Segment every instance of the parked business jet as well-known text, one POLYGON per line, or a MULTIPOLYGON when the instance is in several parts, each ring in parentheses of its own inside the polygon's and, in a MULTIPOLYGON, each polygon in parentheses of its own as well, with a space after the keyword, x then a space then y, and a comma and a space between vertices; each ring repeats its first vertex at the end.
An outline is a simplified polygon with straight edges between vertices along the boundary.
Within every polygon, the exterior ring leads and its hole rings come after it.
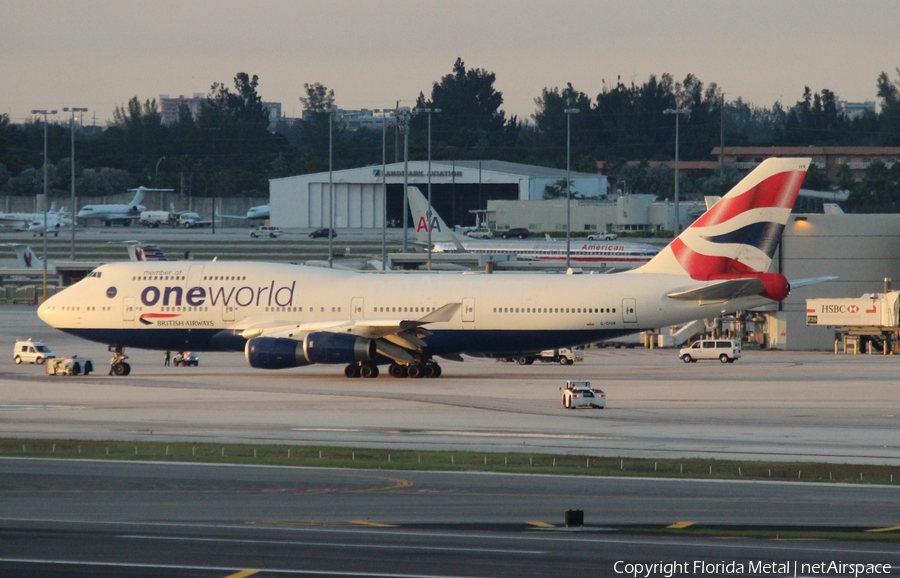
MULTIPOLYGON (((33 222, 39 220, 43 220, 44 216, 44 212, 12 212, 8 213, 0 212, 0 224, 14 227, 18 229, 25 230, 33 222)), ((48 212, 48 218, 57 214, 56 206, 56 202, 52 202, 48 212)))
POLYGON ((224 215, 216 213, 216 217, 250 220, 263 220, 270 219, 270 205, 261 205, 252 207, 248 210, 245 216, 237 215, 224 215))
POLYGON ((809 159, 768 159, 648 263, 636 269, 612 275, 368 273, 284 264, 252 262, 155 262, 106 264, 94 270, 88 277, 42 303, 37 313, 50 326, 80 337, 107 344, 115 354, 110 364, 118 376, 131 372, 123 354, 126 347, 166 350, 242 350, 253 368, 280 369, 319 363, 344 365, 347 377, 377 377, 379 364, 388 364, 392 377, 438 377, 442 371, 435 358, 462 360, 461 354, 490 357, 512 357, 522 353, 577 345, 777 302, 787 297, 791 286, 782 274, 766 273, 808 167, 809 159))
POLYGON ((26 228, 27 232, 31 232, 36 236, 42 236, 46 233, 58 236, 61 229, 71 227, 72 221, 68 214, 66 207, 53 214, 47 213, 46 223, 42 216, 28 224, 26 228))
MULTIPOLYGON (((459 235, 446 225, 432 206, 430 219, 426 216, 428 212, 428 201, 417 187, 409 187, 409 205, 416 227, 416 241, 427 245, 429 228, 431 232, 432 248, 434 252, 445 253, 466 252, 480 254, 513 254, 520 260, 566 264, 566 244, 564 240, 560 241, 550 239, 542 241, 494 240, 481 240, 459 235)), ((660 251, 660 247, 648 244, 618 241, 587 241, 583 239, 571 239, 569 261, 575 265, 596 266, 615 268, 629 268, 648 262, 660 251)))
POLYGON ((135 191, 135 195, 129 203, 121 204, 109 204, 87 205, 83 207, 77 214, 77 218, 89 220, 103 220, 106 226, 110 226, 114 222, 120 222, 126 226, 140 218, 141 212, 146 210, 146 207, 140 204, 146 192, 165 191, 171 191, 171 189, 150 189, 142 186, 135 189, 129 189, 129 191, 135 191))

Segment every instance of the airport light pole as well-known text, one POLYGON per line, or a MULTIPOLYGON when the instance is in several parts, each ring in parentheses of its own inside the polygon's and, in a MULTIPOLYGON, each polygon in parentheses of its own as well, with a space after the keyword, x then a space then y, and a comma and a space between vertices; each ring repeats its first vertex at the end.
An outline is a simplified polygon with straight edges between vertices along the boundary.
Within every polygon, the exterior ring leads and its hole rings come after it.
POLYGON ((382 211, 383 215, 382 222, 382 271, 386 270, 386 263, 387 253, 386 248, 387 208, 386 169, 386 121, 387 109, 380 110, 382 117, 382 126, 383 130, 382 139, 382 169, 381 173, 382 193, 382 211))
POLYGON ((574 108, 569 108, 564 110, 567 117, 567 154, 566 183, 566 204, 567 214, 566 237, 566 268, 570 269, 571 237, 571 184, 570 180, 571 134, 571 116, 580 112, 580 109, 574 108))
POLYGON ((427 241, 427 270, 432 271, 432 232, 431 227, 433 211, 432 206, 431 181, 431 119, 433 113, 440 113, 442 109, 434 108, 419 108, 414 111, 427 113, 428 117, 428 144, 427 148, 428 152, 427 171, 427 180, 428 208, 426 212, 427 228, 427 232, 428 236, 427 241))
POLYGON ((409 150, 408 141, 411 112, 409 107, 399 107, 396 113, 400 131, 403 135, 404 139, 404 175, 403 198, 403 240, 402 249, 403 253, 408 253, 408 240, 407 236, 408 220, 407 214, 409 210, 408 207, 408 172, 409 150))
POLYGON ((328 264, 329 268, 333 268, 334 251, 333 244, 334 210, 333 170, 333 127, 334 115, 337 109, 332 107, 328 109, 329 129, 329 222, 328 229, 329 249, 328 264))
MULTIPOLYGON (((75 112, 83 113, 88 111, 88 109, 75 107, 71 108, 63 107, 64 112, 71 112, 70 128, 71 134, 71 201, 72 205, 71 234, 71 241, 70 260, 74 261, 75 257, 75 216, 77 213, 75 179, 75 112)), ((62 223, 62 215, 60 215, 60 226, 62 223)))
POLYGON ((680 230, 679 199, 679 140, 680 124, 679 122, 681 115, 690 114, 690 109, 684 108, 678 109, 667 109, 662 112, 665 114, 674 114, 676 118, 676 135, 675 158, 675 177, 674 200, 674 229, 673 236, 678 237, 680 230))
POLYGON ((44 133, 43 154, 44 158, 43 171, 43 262, 43 273, 42 294, 40 300, 41 303, 47 299, 48 274, 47 267, 47 235, 48 203, 48 115, 56 115, 58 110, 51 110, 43 109, 41 110, 32 110, 31 114, 42 114, 44 117, 44 133))

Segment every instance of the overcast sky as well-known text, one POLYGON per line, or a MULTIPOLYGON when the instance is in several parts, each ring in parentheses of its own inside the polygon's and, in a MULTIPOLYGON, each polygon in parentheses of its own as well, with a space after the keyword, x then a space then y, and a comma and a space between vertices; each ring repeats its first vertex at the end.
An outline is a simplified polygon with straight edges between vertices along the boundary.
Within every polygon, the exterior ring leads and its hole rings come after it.
POLYGON ((89 107, 86 123, 104 123, 133 96, 146 99, 208 92, 212 82, 223 82, 231 89, 236 72, 259 75, 259 92, 265 101, 281 102, 286 116, 300 116, 304 83, 321 83, 334 90, 339 108, 392 108, 399 99, 411 105, 420 91, 429 97, 432 84, 451 71, 457 56, 470 68, 482 68, 496 74, 495 89, 503 93, 505 113, 529 119, 542 88, 563 87, 568 83, 592 97, 619 77, 626 82, 643 83, 652 74, 670 73, 679 81, 691 72, 706 84, 716 82, 731 100, 739 96, 746 102, 767 107, 779 100, 790 106, 801 98, 804 85, 816 92, 826 88, 848 101, 876 100, 876 78, 883 70, 896 82, 900 63, 900 3, 896 0, 706 0, 554 0, 67 0, 0 0, 0 112, 21 123, 34 108, 89 107))

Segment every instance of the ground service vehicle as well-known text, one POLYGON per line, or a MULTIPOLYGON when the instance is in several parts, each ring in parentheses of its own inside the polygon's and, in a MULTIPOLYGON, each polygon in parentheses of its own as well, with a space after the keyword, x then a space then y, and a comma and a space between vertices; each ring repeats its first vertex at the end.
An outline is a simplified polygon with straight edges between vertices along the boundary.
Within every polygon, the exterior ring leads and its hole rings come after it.
POLYGON ((169 211, 142 211, 140 214, 139 223, 148 227, 157 228, 161 225, 168 225, 172 224, 173 216, 169 211))
POLYGON ((482 239, 489 239, 493 237, 493 234, 491 230, 486 228, 476 228, 466 232, 466 236, 471 238, 482 239))
POLYGON ((530 231, 526 228, 520 227, 512 228, 506 231, 501 234, 502 238, 506 239, 515 237, 516 238, 522 239, 526 238, 530 235, 530 231))
POLYGON ((250 231, 250 238, 257 238, 265 236, 272 238, 276 238, 280 236, 282 232, 281 227, 265 226, 260 226, 250 231))
POLYGON ((606 398, 604 392, 598 389, 592 389, 590 381, 584 380, 567 380, 565 388, 560 388, 562 395, 562 404, 564 408, 570 409, 574 409, 578 407, 592 407, 602 409, 606 407, 606 398))
POLYGON ((199 362, 199 357, 195 354, 191 352, 178 352, 173 358, 173 362, 175 366, 198 366, 199 362))
POLYGON ((46 370, 47 375, 59 375, 70 376, 83 374, 88 376, 93 370, 93 364, 91 359, 83 358, 79 358, 76 354, 69 358, 56 358, 47 363, 46 370))
POLYGON ((26 340, 20 340, 16 342, 14 349, 14 360, 16 364, 26 363, 37 364, 42 364, 48 359, 56 358, 56 355, 42 342, 36 342, 31 339, 26 340))
POLYGON ((194 228, 211 227, 213 221, 209 220, 202 220, 197 212, 186 212, 178 215, 177 219, 173 224, 180 227, 187 228, 194 228))
POLYGON ((712 360, 717 359, 724 363, 732 363, 742 356, 740 342, 733 340, 717 340, 709 339, 707 340, 699 340, 686 348, 682 348, 679 352, 679 357, 686 363, 696 362, 698 360, 712 360))
MULTIPOLYGON (((580 347, 568 348, 550 349, 534 354, 528 354, 519 356, 514 360, 520 365, 529 365, 537 361, 548 363, 558 363, 562 365, 571 365, 577 362, 583 361, 583 353, 580 347)), ((512 362, 512 359, 507 360, 512 362)))
POLYGON ((587 236, 587 240, 604 240, 608 241, 617 239, 617 234, 609 232, 600 232, 598 233, 594 233, 587 236))

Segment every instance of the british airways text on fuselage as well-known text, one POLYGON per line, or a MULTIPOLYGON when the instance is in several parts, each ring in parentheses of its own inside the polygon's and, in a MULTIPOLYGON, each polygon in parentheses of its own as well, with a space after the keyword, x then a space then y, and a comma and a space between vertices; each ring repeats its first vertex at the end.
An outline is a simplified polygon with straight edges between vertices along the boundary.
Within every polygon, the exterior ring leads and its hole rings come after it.
POLYGON ((243 285, 223 286, 195 286, 188 288, 176 285, 163 286, 151 285, 144 287, 140 294, 141 303, 146 307, 165 306, 183 306, 199 307, 208 304, 215 305, 246 307, 270 306, 287 307, 293 305, 296 286, 296 281, 276 287, 274 279, 268 285, 258 286, 243 285))

